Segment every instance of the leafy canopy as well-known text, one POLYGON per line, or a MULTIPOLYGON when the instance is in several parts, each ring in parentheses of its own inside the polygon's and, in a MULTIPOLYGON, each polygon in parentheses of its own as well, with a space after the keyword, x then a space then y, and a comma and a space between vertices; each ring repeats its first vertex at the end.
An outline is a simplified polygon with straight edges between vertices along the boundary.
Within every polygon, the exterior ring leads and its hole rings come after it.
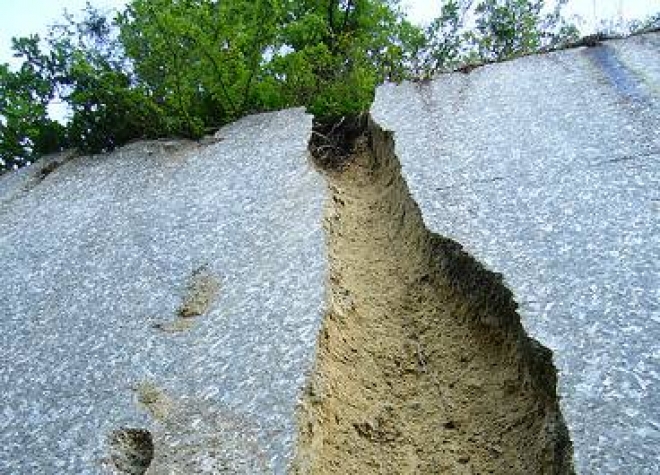
POLYGON ((554 11, 546 12, 543 0, 445 0, 440 15, 425 30, 408 22, 396 0, 132 0, 123 11, 110 18, 88 4, 81 17, 66 14, 61 24, 53 26, 44 40, 36 36, 14 39, 13 50, 23 63, 17 71, 0 64, 0 171, 28 164, 44 154, 72 146, 83 152, 108 151, 132 139, 179 136, 195 138, 245 114, 302 105, 321 119, 330 119, 368 109, 378 83, 424 77, 471 62, 499 60, 545 48, 572 37, 576 31, 560 19, 561 0, 554 11), (65 104, 69 115, 65 126, 53 120, 48 110, 55 102, 65 104))

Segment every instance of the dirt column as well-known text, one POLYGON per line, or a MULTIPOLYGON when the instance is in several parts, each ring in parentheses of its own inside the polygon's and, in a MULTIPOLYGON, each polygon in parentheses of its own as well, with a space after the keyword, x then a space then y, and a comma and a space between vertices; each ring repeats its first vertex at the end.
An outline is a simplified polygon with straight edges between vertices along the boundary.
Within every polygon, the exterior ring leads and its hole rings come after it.
POLYGON ((319 129, 309 145, 316 165, 328 180, 329 192, 325 218, 329 265, 327 309, 318 340, 316 363, 301 403, 298 450, 292 472, 303 474, 438 474, 572 474, 572 445, 557 403, 555 370, 550 351, 524 334, 511 292, 503 285, 501 276, 487 270, 466 253, 458 243, 429 232, 402 176, 392 134, 382 130, 367 116, 319 129))

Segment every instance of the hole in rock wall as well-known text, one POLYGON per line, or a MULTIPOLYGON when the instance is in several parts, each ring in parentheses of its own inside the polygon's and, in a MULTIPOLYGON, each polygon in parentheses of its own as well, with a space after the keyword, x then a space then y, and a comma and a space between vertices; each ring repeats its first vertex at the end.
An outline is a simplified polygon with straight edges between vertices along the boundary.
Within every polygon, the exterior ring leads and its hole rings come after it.
POLYGON ((115 470, 118 474, 137 475, 141 475, 145 474, 153 459, 154 455, 154 446, 151 432, 145 429, 135 428, 122 428, 112 432, 109 437, 110 453, 110 459, 115 470))

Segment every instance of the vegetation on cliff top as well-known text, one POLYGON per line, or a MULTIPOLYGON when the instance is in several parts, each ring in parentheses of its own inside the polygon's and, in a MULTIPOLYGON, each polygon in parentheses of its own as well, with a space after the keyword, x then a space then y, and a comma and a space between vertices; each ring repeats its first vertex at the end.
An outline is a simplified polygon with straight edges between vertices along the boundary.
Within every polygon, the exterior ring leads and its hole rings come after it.
POLYGON ((80 16, 65 15, 61 24, 52 26, 46 38, 35 36, 14 39, 13 48, 22 65, 16 70, 0 64, 0 171, 27 165, 43 154, 73 147, 87 153, 108 151, 133 139, 178 136, 196 138, 245 114, 302 105, 318 117, 328 119, 368 109, 377 85, 386 81, 422 78, 469 63, 500 60, 552 47, 574 39, 578 31, 561 18, 562 1, 553 9, 546 8, 544 0, 446 0, 440 15, 426 29, 408 23, 397 0, 132 0, 124 10, 110 17, 89 5, 80 16), (64 103, 68 118, 63 126, 48 111, 57 102, 64 103))

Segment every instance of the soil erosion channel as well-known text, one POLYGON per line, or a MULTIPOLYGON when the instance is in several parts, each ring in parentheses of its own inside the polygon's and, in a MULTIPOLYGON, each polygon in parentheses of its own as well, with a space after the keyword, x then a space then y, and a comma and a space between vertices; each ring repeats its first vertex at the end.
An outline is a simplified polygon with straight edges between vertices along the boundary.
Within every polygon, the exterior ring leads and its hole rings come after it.
POLYGON ((317 344, 316 362, 300 406, 298 446, 293 472, 299 474, 478 474, 573 474, 571 443, 556 396, 556 374, 550 351, 524 333, 512 294, 503 284, 501 275, 487 270, 453 241, 429 232, 402 176, 391 133, 383 130, 367 115, 317 129, 309 145, 315 164, 326 178, 330 189, 325 218, 329 264, 327 307, 317 344))

